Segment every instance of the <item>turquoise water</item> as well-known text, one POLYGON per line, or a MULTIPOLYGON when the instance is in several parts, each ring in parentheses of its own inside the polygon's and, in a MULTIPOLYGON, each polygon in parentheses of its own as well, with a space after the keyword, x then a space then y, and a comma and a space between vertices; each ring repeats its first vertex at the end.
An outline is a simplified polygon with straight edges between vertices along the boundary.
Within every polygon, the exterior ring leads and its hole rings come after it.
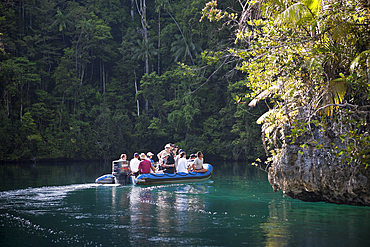
POLYGON ((0 175, 3 179, 0 185, 0 246, 229 246, 369 246, 370 216, 370 207, 362 207, 303 202, 286 197, 280 192, 274 194, 267 180, 267 174, 244 163, 214 163, 214 173, 211 179, 205 182, 199 183, 152 186, 109 186, 97 185, 92 182, 96 177, 109 172, 109 165, 83 163, 54 165, 46 164, 34 166, 22 165, 2 165, 0 171, 0 175))

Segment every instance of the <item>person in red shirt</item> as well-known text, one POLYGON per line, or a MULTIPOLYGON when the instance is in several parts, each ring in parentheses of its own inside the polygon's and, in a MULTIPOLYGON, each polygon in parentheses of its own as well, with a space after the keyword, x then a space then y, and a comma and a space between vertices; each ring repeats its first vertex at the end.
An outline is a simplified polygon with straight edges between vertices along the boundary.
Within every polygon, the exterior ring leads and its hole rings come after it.
POLYGON ((154 173, 155 171, 154 165, 153 167, 151 163, 147 158, 146 160, 146 155, 143 153, 141 153, 140 156, 141 162, 139 163, 138 170, 139 170, 141 174, 145 174, 150 173, 150 171, 151 169, 154 173))

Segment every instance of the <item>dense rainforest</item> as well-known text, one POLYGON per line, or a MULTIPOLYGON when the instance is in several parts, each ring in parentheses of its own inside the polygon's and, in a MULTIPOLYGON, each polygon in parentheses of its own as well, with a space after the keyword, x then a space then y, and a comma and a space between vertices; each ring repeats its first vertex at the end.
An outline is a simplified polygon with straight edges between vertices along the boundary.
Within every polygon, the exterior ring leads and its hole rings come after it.
MULTIPOLYGON (((250 109, 247 105, 235 104, 236 95, 243 95, 250 89, 244 84, 245 72, 236 69, 237 61, 208 60, 204 58, 207 50, 220 50, 234 44, 232 29, 223 28, 223 23, 200 21, 207 0, 74 0, 5 0, 0 3, 0 93, 0 161, 56 159, 117 159, 121 153, 127 153, 130 159, 134 152, 159 152, 167 142, 175 143, 189 153, 202 150, 208 159, 253 159, 266 155, 262 144, 260 127, 255 121, 269 108, 263 104, 250 109)), ((219 7, 223 9, 230 8, 238 12, 244 11, 237 1, 220 1, 219 7)))
POLYGON ((0 4, 0 54, 1 100, 0 117, 1 137, 0 160, 77 159, 112 159, 124 152, 130 156, 133 152, 160 151, 165 143, 175 143, 189 153, 202 150, 207 158, 246 159, 278 155, 283 145, 292 143, 301 136, 306 136, 306 142, 301 145, 302 150, 310 146, 320 149, 325 147, 313 134, 319 130, 331 138, 339 137, 343 145, 333 142, 327 147, 338 157, 346 156, 346 161, 370 165, 370 3, 365 0, 260 0, 219 1, 195 0, 182 1, 160 0, 98 0, 86 1, 30 0, 18 1, 7 0, 0 4))

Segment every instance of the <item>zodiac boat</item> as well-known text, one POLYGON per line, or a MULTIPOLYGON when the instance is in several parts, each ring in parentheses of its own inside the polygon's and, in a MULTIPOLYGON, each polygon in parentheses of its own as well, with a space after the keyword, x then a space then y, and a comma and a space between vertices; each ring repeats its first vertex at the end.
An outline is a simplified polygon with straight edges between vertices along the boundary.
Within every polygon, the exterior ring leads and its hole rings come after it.
POLYGON ((180 183, 197 182, 204 181, 210 178, 212 174, 213 169, 212 165, 208 164, 203 164, 203 168, 207 169, 209 171, 205 172, 200 172, 178 173, 171 174, 167 173, 155 173, 143 174, 139 175, 136 179, 136 184, 139 185, 150 185, 161 184, 180 183))
POLYGON ((164 173, 162 172, 146 174, 142 174, 137 177, 129 175, 129 168, 128 161, 117 160, 112 162, 112 174, 106 174, 99 177, 95 180, 95 183, 102 184, 117 184, 126 185, 130 184, 145 185, 168 184, 180 183, 199 182, 207 180, 211 177, 213 170, 213 166, 209 164, 203 164, 203 168, 207 169, 209 171, 203 172, 175 173, 174 174, 164 173))

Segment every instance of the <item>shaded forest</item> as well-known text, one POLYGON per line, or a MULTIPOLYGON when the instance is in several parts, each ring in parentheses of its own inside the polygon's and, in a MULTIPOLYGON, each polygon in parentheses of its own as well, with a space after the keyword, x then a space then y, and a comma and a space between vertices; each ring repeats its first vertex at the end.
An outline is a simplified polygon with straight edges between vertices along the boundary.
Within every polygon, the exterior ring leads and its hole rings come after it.
MULTIPOLYGON (((212 61, 203 59, 206 50, 222 50, 234 42, 231 29, 222 29, 223 23, 200 21, 207 0, 150 0, 79 0, 75 1, 59 0, 4 0, 0 5, 0 93, 0 161, 55 159, 117 159, 121 153, 127 153, 130 159, 134 152, 159 152, 167 142, 175 143, 189 153, 202 149, 207 159, 254 159, 265 155, 261 139, 260 126, 256 123, 257 117, 267 110, 266 104, 249 109, 247 105, 235 104, 235 97, 249 90, 243 81, 245 74, 239 70, 235 70, 236 62, 226 62, 216 59, 212 61)), ((237 12, 243 9, 233 1, 220 1, 218 7, 222 9, 232 8, 237 12)))

